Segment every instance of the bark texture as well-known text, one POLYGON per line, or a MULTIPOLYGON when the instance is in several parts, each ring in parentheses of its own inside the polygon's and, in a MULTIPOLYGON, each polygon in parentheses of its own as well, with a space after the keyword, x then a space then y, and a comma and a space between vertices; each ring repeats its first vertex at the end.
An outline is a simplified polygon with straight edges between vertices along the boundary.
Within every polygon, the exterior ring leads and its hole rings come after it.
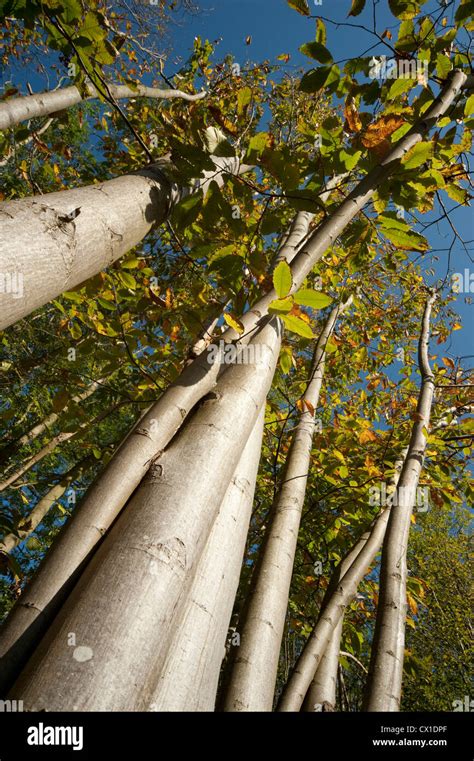
POLYGON ((70 290, 112 264, 142 240, 152 228, 162 223, 167 217, 172 207, 184 196, 199 189, 205 192, 211 179, 222 185, 224 173, 234 174, 244 169, 237 158, 213 158, 217 170, 206 172, 204 179, 198 180, 192 188, 181 188, 167 179, 165 172, 167 161, 159 162, 137 172, 94 185, 0 203, 0 272, 9 276, 11 283, 0 300, 0 330, 22 318, 65 291, 70 290), (21 288, 17 284, 19 277, 23 278, 21 288))
MULTIPOLYGON (((13 98, 0 103, 0 130, 4 130, 29 119, 46 116, 69 108, 83 101, 99 97, 97 90, 89 84, 89 94, 83 96, 75 85, 67 87, 41 93, 13 98)), ((189 101, 196 101, 206 96, 205 92, 194 94, 172 89, 161 89, 140 85, 133 89, 124 85, 116 85, 108 84, 107 89, 107 94, 116 100, 143 97, 155 99, 166 99, 179 98, 189 101)))
POLYGON ((22 696, 27 710, 119 710, 145 710, 150 703, 201 555, 230 481, 272 381, 281 340, 279 320, 272 320, 254 337, 255 364, 235 365, 227 368, 212 395, 205 401, 165 452, 153 466, 82 575, 76 587, 12 689, 12 695, 22 696), (68 635, 74 631, 78 648, 68 646, 68 635))
POLYGON ((418 351, 419 370, 421 375, 421 385, 416 414, 406 459, 399 480, 397 492, 397 505, 392 508, 384 540, 381 565, 379 598, 364 705, 366 711, 398 711, 400 705, 404 652, 406 613, 407 547, 412 513, 416 503, 417 489, 424 459, 426 440, 423 430, 429 429, 435 383, 428 356, 430 328, 430 317, 436 294, 432 294, 427 300, 423 316, 418 351))
POLYGON ((237 591, 251 513, 262 440, 264 412, 262 408, 227 491, 198 567, 184 610, 153 696, 150 711, 214 711, 215 701, 221 664, 225 654, 225 645, 235 597, 237 591))
MULTIPOLYGON (((241 628, 241 643, 235 658, 224 703, 224 711, 272 711, 273 700, 281 642, 283 634, 296 546, 308 475, 315 427, 314 414, 305 407, 297 424, 285 465, 284 478, 273 506, 269 527, 251 585, 241 628)), ((303 397, 313 408, 317 408, 324 372, 326 343, 332 332, 342 307, 337 305, 331 312, 318 339, 315 349, 308 384, 303 397)))
POLYGON ((308 712, 321 712, 323 709, 335 711, 336 695, 339 661, 340 644, 343 626, 343 618, 342 616, 334 629, 311 684, 303 704, 302 710, 308 712))

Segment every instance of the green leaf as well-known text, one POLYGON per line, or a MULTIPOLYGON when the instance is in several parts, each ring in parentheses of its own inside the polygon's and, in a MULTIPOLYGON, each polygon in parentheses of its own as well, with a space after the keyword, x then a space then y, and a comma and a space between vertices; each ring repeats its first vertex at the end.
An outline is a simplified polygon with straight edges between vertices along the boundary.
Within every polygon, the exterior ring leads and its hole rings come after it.
POLYGON ((333 66, 323 66, 306 72, 300 82, 299 88, 302 92, 311 93, 317 92, 325 86, 331 84, 339 79, 339 68, 334 64, 333 66))
POLYGON ((326 45, 326 28, 324 23, 322 19, 317 18, 316 23, 316 34, 315 38, 317 42, 323 45, 326 45))
POLYGON ((123 269, 135 269, 138 267, 139 261, 137 257, 133 257, 121 263, 122 270, 123 269))
POLYGON ((408 20, 414 18, 420 11, 419 3, 414 0, 388 0, 390 9, 393 15, 402 20, 408 20))
POLYGON ((321 292, 311 289, 301 289, 294 295, 294 299, 297 304, 314 308, 315 309, 323 309, 331 303, 333 299, 329 296, 321 292))
POLYGON ((68 300, 73 302, 76 303, 82 303, 84 299, 84 296, 76 291, 73 291, 69 292, 63 292, 62 296, 68 300))
POLYGON ((268 311, 273 314, 288 313, 292 309, 294 301, 292 297, 285 299, 277 299, 272 301, 268 307, 268 311))
POLYGON ((74 339, 79 339, 82 335, 82 331, 78 323, 77 322, 73 322, 70 326, 69 324, 69 330, 71 334, 74 339))
POLYGON ((239 115, 242 113, 246 105, 251 101, 252 95, 252 91, 250 87, 244 87, 239 90, 237 96, 237 111, 239 115))
POLYGON ((452 68, 452 64, 450 59, 446 54, 438 53, 436 60, 436 70, 437 74, 441 79, 445 79, 448 75, 452 68))
POLYGON ((464 110, 464 115, 467 116, 471 116, 474 112, 474 94, 467 99, 464 110))
POLYGON ((470 0, 464 0, 460 5, 456 11, 455 17, 455 21, 460 24, 468 19, 474 12, 474 3, 470 0))
POLYGON ((363 10, 365 6, 366 0, 352 0, 352 3, 350 11, 348 15, 349 16, 358 16, 363 10))
POLYGON ((250 139, 248 148, 247 152, 247 156, 248 160, 252 162, 257 160, 262 154, 269 143, 269 136, 267 132, 260 132, 255 135, 250 139))
POLYGON ((275 290, 279 299, 282 299, 289 294, 292 284, 292 277, 291 270, 287 262, 283 261, 278 264, 273 273, 273 282, 275 290))
POLYGON ((323 64, 327 64, 332 63, 333 59, 331 54, 327 48, 323 45, 317 41, 313 41, 308 43, 303 44, 299 49, 303 54, 323 64))
POLYGON ((387 100, 393 100, 403 93, 409 90, 416 84, 416 80, 409 78, 399 78, 394 81, 389 90, 387 94, 387 100))
POLYGON ((356 151, 351 154, 347 153, 343 148, 339 153, 339 157, 344 166, 347 171, 351 171, 357 164, 362 154, 362 151, 356 151))
POLYGON ((280 357, 280 366, 284 374, 288 374, 290 372, 292 365, 292 350, 288 347, 283 347, 280 357))
POLYGON ((128 288, 132 290, 136 290, 137 286, 136 280, 131 274, 127 272, 120 271, 117 273, 118 277, 126 288, 128 288))
POLYGON ((299 318, 293 315, 283 315, 281 319, 282 319, 287 329, 305 338, 314 338, 314 334, 309 325, 305 322, 299 318))
POLYGON ((289 6, 303 15, 308 16, 310 15, 310 11, 308 3, 308 0, 287 0, 289 6))
POLYGON ((175 223, 182 229, 191 225, 197 218, 201 210, 203 203, 203 193, 201 189, 196 193, 190 194, 180 201, 173 209, 173 218, 175 223))
POLYGON ((425 163, 433 154, 433 144, 430 142, 419 142, 408 151, 402 159, 401 162, 405 167, 407 169, 413 169, 425 163))
POLYGON ((381 229, 385 237, 387 238, 399 248, 405 250, 417 251, 422 252, 428 250, 428 242, 423 236, 413 231, 406 231, 394 228, 386 228, 381 225, 381 229))
POLYGON ((40 550, 42 549, 42 545, 38 538, 36 537, 31 537, 27 540, 26 545, 27 549, 35 551, 36 550, 40 550))

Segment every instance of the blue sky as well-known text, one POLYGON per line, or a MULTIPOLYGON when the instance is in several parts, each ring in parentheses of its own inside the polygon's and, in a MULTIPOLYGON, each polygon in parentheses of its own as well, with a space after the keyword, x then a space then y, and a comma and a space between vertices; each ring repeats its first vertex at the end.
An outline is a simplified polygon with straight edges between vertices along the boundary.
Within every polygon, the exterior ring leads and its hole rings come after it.
MULTIPOLYGON (((199 14, 185 20, 171 30, 172 51, 165 69, 168 75, 175 73, 190 54, 195 36, 212 41, 220 40, 215 54, 219 59, 230 53, 241 66, 252 61, 259 62, 267 58, 271 63, 277 63, 277 56, 284 53, 292 56, 284 68, 293 73, 312 68, 312 61, 297 51, 301 44, 314 39, 315 20, 303 17, 288 6, 286 0, 201 0, 199 14), (250 45, 245 42, 248 36, 252 37, 250 45)), ((322 5, 316 5, 313 0, 308 0, 312 14, 321 16, 325 20, 327 31, 327 45, 337 63, 357 56, 391 54, 388 50, 366 31, 345 26, 336 26, 336 22, 355 24, 373 28, 373 6, 370 1, 361 15, 356 18, 347 18, 351 0, 322 0, 322 5)), ((459 242, 455 243, 451 258, 451 271, 464 273, 466 267, 474 275, 474 264, 469 257, 474 258, 474 225, 472 208, 464 207, 452 211, 451 219, 462 238, 473 243, 467 245, 469 256, 459 242)), ((462 317, 463 330, 454 332, 448 344, 441 348, 452 357, 474 355, 473 320, 472 305, 466 303, 466 294, 457 294, 454 307, 462 317)), ((433 225, 426 235, 439 260, 429 264, 435 271, 435 278, 445 276, 447 251, 453 238, 452 230, 445 221, 440 225, 433 225)), ((389 28, 396 39, 399 22, 391 13, 386 0, 380 0, 376 6, 376 29, 380 33, 389 28)), ((432 0, 424 5, 424 10, 440 11, 439 0, 432 0)), ((423 216, 425 222, 437 218, 440 213, 439 209, 433 214, 423 216)), ((446 12, 449 24, 458 3, 446 12)), ((445 202, 446 208, 452 208, 455 204, 446 197, 445 202)))

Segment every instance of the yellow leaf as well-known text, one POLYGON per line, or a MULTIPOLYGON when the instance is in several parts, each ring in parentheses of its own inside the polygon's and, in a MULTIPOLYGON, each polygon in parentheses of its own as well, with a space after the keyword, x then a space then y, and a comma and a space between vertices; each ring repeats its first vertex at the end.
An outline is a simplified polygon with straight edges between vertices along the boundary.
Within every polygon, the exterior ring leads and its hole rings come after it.
POLYGON ((410 593, 407 593, 407 599, 409 607, 412 613, 415 615, 417 614, 418 608, 417 604, 415 600, 411 595, 410 593))
POLYGON ((391 144, 387 138, 403 125, 406 121, 401 116, 394 114, 389 114, 380 117, 377 121, 369 125, 363 134, 361 139, 364 146, 380 157, 384 155, 390 150, 391 144))
POLYGON ((370 441, 374 441, 377 439, 376 435, 373 431, 366 429, 359 434, 359 443, 362 444, 366 443, 370 441))
POLYGON ((451 359, 447 357, 443 357, 442 360, 442 361, 446 367, 448 367, 452 369, 455 369, 455 363, 451 359))
POLYGON ((230 314, 225 312, 224 319, 227 324, 237 332, 242 335, 245 329, 241 322, 230 314))
POLYGON ((345 103, 344 115, 346 120, 347 131, 358 133, 362 128, 362 123, 359 116, 354 100, 351 96, 348 96, 345 103))

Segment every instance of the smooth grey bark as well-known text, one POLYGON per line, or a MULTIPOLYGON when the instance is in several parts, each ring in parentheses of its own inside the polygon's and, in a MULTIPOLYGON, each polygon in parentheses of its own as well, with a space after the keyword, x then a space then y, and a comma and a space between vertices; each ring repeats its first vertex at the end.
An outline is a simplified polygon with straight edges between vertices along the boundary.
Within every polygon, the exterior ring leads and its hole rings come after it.
POLYGON ((171 645, 149 708, 154 711, 214 711, 215 702, 221 664, 225 654, 225 645, 235 597, 237 591, 251 513, 261 449, 265 410, 263 406, 228 488, 199 564, 186 604, 171 645))
POLYGON ((9 278, 0 297, 0 331, 65 291, 70 290, 110 265, 142 240, 152 228, 162 223, 179 200, 190 193, 201 190, 205 193, 211 181, 223 184, 225 174, 234 174, 249 169, 237 158, 212 157, 216 167, 215 171, 206 171, 203 179, 197 180, 191 188, 183 188, 168 179, 165 172, 169 162, 164 160, 136 172, 94 185, 0 203, 0 273, 9 278), (22 277, 22 287, 18 285, 18 277, 22 277))
POLYGON ((319 712, 323 710, 335 711, 337 681, 339 662, 340 644, 343 626, 343 618, 342 616, 334 629, 316 672, 303 704, 302 710, 308 712, 319 712))
POLYGON ((356 593, 358 585, 366 573, 381 546, 387 523, 389 510, 385 509, 373 523, 370 529, 365 533, 346 557, 348 568, 342 575, 335 590, 322 610, 317 623, 310 636, 280 697, 277 710, 284 712, 291 712, 300 710, 314 676, 329 643, 334 630, 343 616, 345 608, 351 601, 356 593))
POLYGON ((4 536, 0 541, 0 552, 4 552, 9 553, 32 533, 42 521, 52 507, 63 495, 71 483, 78 478, 85 469, 92 461, 89 457, 85 459, 71 468, 37 503, 31 512, 22 521, 18 527, 18 535, 10 533, 4 536))
MULTIPOLYGON (((206 354, 194 360, 151 408, 143 415, 123 442, 106 467, 89 489, 85 497, 55 541, 47 556, 15 605, 0 630, 0 692, 3 693, 24 663, 31 649, 44 633, 74 582, 77 572, 105 534, 145 475, 154 459, 160 455, 198 402, 215 387, 220 368, 218 363, 209 364, 206 354)), ((194 348, 197 352, 203 347, 196 344, 194 348)))
POLYGON ((432 293, 427 300, 424 311, 418 349, 418 359, 421 383, 416 413, 407 454, 397 487, 397 505, 392 508, 383 545, 380 575, 378 607, 371 653, 371 658, 364 702, 364 711, 399 711, 403 669, 406 614, 407 547, 412 513, 416 503, 416 495, 426 449, 426 438, 423 431, 429 428, 435 383, 428 356, 431 312, 437 293, 432 293))
MULTIPOLYGON (((269 526, 250 587, 249 597, 240 626, 241 642, 235 657, 223 705, 224 711, 271 711, 277 673, 280 649, 284 628, 297 539, 306 490, 315 426, 314 413, 304 406, 294 433, 286 460, 284 476, 271 511, 269 526)), ((343 306, 339 305, 332 310, 324 325, 315 347, 308 384, 302 397, 314 410, 317 406, 324 373, 326 345, 340 313, 349 305, 352 299, 343 306)))
MULTIPOLYGON (((208 344, 215 323, 211 323, 194 344, 192 352, 196 357, 183 371, 178 378, 145 414, 124 441, 107 466, 89 489, 85 497, 54 543, 49 553, 15 605, 0 630, 0 692, 4 692, 25 662, 32 648, 43 634, 71 588, 77 572, 117 517, 155 459, 161 454, 197 403, 215 387, 220 370, 219 363, 209 364, 207 356, 202 352, 208 344)), ((303 212, 297 212, 292 229, 299 229, 301 235, 308 231, 305 222, 309 216, 303 212)), ((286 252, 290 261, 296 252, 296 239, 294 235, 286 252)), ((237 346, 250 342, 253 331, 248 329, 246 336, 237 342, 237 346)), ((233 331, 229 328, 220 336, 220 340, 232 340, 233 331)))
MULTIPOLYGON (((382 545, 393 498, 389 499, 386 506, 361 536, 354 546, 349 550, 334 571, 324 597, 317 623, 308 639, 288 681, 283 690, 278 703, 277 711, 299 711, 304 701, 310 707, 304 710, 312 710, 311 705, 319 701, 313 699, 313 680, 330 643, 336 628, 343 619, 345 609, 356 593, 359 585, 382 545)), ((395 464, 392 482, 394 486, 398 483, 407 450, 395 464)))
POLYGON ((253 340, 255 364, 235 364, 224 371, 212 395, 205 400, 150 471, 84 571, 78 583, 12 689, 11 694, 21 696, 27 710, 126 710, 144 710, 150 703, 180 615, 198 563, 228 486, 272 381, 281 341, 281 325, 274 318, 262 328, 253 340), (68 635, 74 631, 79 653, 68 645, 68 635))
MULTIPOLYGON (((15 97, 0 103, 0 130, 4 130, 29 119, 46 116, 69 108, 83 101, 99 98, 99 94, 93 84, 88 85, 89 94, 83 96, 75 85, 32 95, 15 97)), ((155 99, 168 99, 179 98, 188 101, 196 101, 206 96, 206 92, 191 94, 179 90, 154 88, 140 85, 133 89, 127 86, 107 84, 107 94, 116 100, 143 97, 155 99)))

